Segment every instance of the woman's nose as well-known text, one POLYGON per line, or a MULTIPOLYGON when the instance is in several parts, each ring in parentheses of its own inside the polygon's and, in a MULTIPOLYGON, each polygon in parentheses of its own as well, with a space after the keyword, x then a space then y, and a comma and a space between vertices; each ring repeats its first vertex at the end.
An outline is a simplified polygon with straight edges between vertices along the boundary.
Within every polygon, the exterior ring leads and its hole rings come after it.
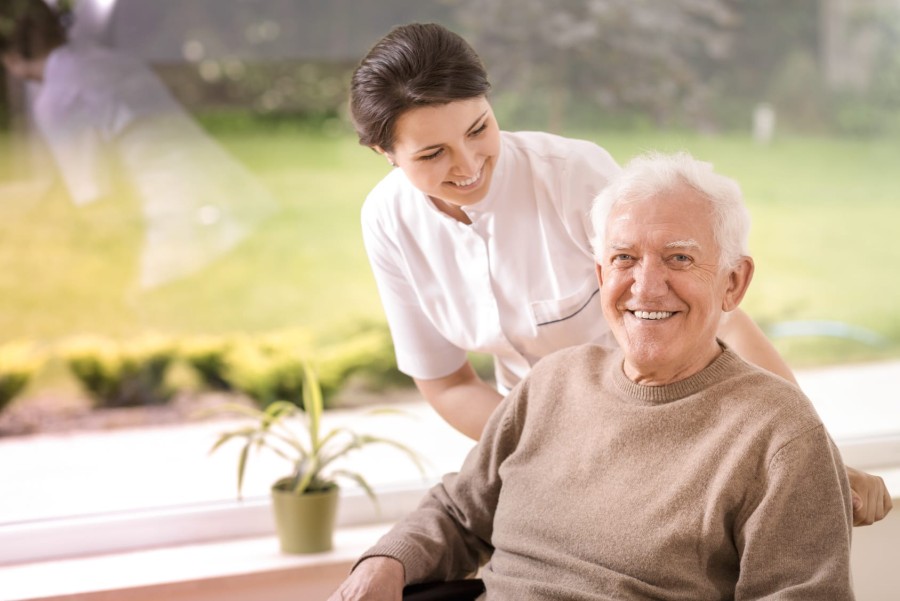
POLYGON ((479 167, 476 150, 472 147, 464 146, 455 154, 455 163, 454 167, 458 174, 471 177, 476 174, 479 167))

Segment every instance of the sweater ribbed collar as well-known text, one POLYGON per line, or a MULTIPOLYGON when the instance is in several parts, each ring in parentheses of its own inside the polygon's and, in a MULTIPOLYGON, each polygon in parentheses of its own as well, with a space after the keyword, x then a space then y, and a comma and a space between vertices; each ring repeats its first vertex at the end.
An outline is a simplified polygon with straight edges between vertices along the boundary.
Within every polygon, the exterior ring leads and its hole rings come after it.
POLYGON ((658 405, 678 400, 700 392, 720 381, 728 375, 742 362, 738 355, 719 340, 723 351, 711 364, 699 372, 687 378, 670 384, 657 386, 648 386, 635 383, 624 374, 623 361, 618 361, 613 369, 613 381, 616 388, 624 397, 638 404, 658 405))

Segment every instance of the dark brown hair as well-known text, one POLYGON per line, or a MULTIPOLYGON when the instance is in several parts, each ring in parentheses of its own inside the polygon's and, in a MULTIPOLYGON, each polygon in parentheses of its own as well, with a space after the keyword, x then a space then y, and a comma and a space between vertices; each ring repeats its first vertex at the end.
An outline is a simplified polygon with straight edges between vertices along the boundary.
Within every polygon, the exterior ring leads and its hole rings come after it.
POLYGON ((0 53, 15 53, 26 59, 43 58, 56 48, 66 43, 67 35, 61 19, 61 15, 41 0, 3 0, 0 4, 0 53))
POLYGON ((412 108, 435 105, 484 96, 490 88, 485 69, 479 57, 464 39, 440 25, 414 23, 397 27, 375 44, 356 69, 351 80, 350 111, 361 145, 376 146, 391 152, 395 139, 395 124, 402 114, 412 108))

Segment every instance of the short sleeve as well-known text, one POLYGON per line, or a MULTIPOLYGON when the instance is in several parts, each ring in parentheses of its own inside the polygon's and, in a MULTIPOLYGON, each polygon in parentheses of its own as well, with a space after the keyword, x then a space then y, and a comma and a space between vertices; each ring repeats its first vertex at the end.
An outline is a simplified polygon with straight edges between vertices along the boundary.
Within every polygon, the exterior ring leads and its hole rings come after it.
POLYGON ((47 99, 43 93, 36 106, 35 115, 36 123, 57 165, 60 174, 75 205, 83 205, 108 195, 112 192, 109 174, 111 165, 108 154, 110 150, 108 142, 94 122, 97 118, 85 113, 85 107, 73 102, 68 105, 62 104, 56 99, 47 99))
POLYGON ((593 236, 593 229, 590 220, 590 212, 595 198, 622 169, 608 151, 597 145, 587 141, 575 140, 566 165, 566 173, 563 179, 563 188, 560 195, 564 203, 564 216, 572 237, 587 242, 586 251, 591 255, 590 241, 593 236))
POLYGON ((436 328, 423 310, 418 297, 405 272, 402 254, 392 236, 396 235, 384 224, 385 218, 378 213, 377 200, 370 195, 363 207, 362 214, 363 239, 393 340, 399 370, 413 378, 422 379, 433 379, 449 375, 461 367, 466 359, 466 351, 449 342, 436 328))

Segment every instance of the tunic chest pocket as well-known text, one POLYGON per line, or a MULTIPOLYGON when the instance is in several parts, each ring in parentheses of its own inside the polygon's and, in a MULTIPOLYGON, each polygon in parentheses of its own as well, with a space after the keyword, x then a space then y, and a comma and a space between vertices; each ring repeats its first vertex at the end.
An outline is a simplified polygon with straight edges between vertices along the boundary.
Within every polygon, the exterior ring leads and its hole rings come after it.
MULTIPOLYGON (((531 307, 535 325, 540 327, 570 320, 585 311, 599 295, 599 287, 595 279, 587 278, 583 285, 575 293, 560 299, 554 299, 532 302, 531 307)), ((602 315, 597 307, 596 319, 603 320, 602 315)))

